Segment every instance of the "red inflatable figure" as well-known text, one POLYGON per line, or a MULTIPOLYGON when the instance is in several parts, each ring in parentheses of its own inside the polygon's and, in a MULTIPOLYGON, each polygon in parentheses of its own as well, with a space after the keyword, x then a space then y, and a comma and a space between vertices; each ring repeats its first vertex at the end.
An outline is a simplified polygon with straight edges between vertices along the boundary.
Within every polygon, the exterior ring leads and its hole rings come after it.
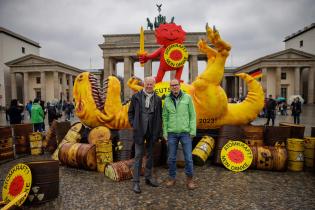
POLYGON ((187 59, 188 55, 185 47, 182 45, 185 39, 186 32, 182 28, 182 27, 173 23, 167 24, 162 24, 155 30, 155 34, 156 38, 158 44, 163 45, 151 54, 146 53, 139 56, 139 60, 141 64, 153 59, 160 57, 160 64, 157 75, 155 78, 156 82, 157 83, 162 81, 166 71, 176 71, 175 78, 180 81, 183 68, 184 64, 187 59))

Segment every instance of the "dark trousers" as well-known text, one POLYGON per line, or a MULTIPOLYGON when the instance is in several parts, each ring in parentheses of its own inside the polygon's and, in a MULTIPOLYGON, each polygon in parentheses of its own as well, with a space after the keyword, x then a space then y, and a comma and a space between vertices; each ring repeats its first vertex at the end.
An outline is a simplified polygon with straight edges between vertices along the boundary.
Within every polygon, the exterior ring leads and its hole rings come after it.
POLYGON ((33 124, 34 126, 34 132, 42 132, 43 130, 42 131, 43 127, 42 123, 35 123, 33 124))
POLYGON ((300 124, 300 114, 293 114, 294 120, 294 124, 300 124))
MULTIPOLYGON (((139 144, 135 143, 135 159, 133 173, 133 182, 140 182, 140 177, 142 165, 142 161, 144 154, 144 147, 146 147, 146 156, 147 158, 145 168, 145 177, 146 179, 150 179, 152 178, 153 158, 152 152, 153 154, 154 139, 152 139, 152 136, 147 132, 145 136, 142 138, 140 142, 143 142, 142 144, 139 144), (145 140, 146 138, 146 144, 144 144, 144 138, 145 140)), ((135 141, 135 142, 139 142, 140 141, 135 141)))
POLYGON ((270 121, 271 118, 272 121, 272 126, 274 126, 275 122, 275 111, 267 111, 267 121, 265 125, 269 125, 270 121))

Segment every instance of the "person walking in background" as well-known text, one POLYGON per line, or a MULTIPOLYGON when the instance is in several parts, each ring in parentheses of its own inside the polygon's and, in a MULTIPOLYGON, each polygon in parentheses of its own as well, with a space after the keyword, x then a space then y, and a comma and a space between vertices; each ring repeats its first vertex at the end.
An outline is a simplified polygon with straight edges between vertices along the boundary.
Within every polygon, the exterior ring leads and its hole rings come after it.
POLYGON ((42 126, 42 131, 45 131, 45 117, 47 112, 47 108, 45 106, 45 101, 41 100, 40 101, 40 106, 42 107, 44 114, 42 126))
POLYGON ((154 91, 155 79, 152 77, 146 77, 144 80, 144 88, 140 91, 132 96, 131 101, 128 112, 128 117, 130 125, 133 129, 135 148, 135 159, 133 175, 133 188, 132 188, 135 193, 141 193, 140 184, 140 173, 142 164, 142 160, 144 153, 144 142, 146 139, 146 149, 147 159, 145 169, 145 183, 150 186, 154 187, 158 187, 157 181, 152 177, 153 159, 153 150, 154 144, 158 139, 161 135, 162 131, 162 103, 160 98, 154 91))
POLYGON ((52 100, 52 102, 48 104, 47 103, 48 117, 48 122, 50 127, 51 125, 54 120, 58 120, 62 115, 58 110, 57 105, 58 107, 58 101, 56 100, 52 100))
POLYGON ((267 121, 265 125, 269 126, 270 118, 272 121, 272 126, 274 126, 275 122, 276 108, 277 104, 275 100, 272 97, 272 95, 269 95, 269 97, 266 103, 267 119, 267 121))
POLYGON ((296 97, 292 103, 291 106, 292 114, 294 118, 294 124, 300 124, 300 115, 302 111, 301 104, 299 97, 296 97))
POLYGON ((43 128, 42 124, 44 120, 44 112, 42 108, 39 103, 39 99, 37 98, 35 98, 33 102, 32 108, 31 111, 31 122, 33 123, 34 127, 34 132, 38 132, 36 131, 42 132, 43 128))
POLYGON ((17 99, 13 99, 11 102, 10 109, 9 107, 8 112, 9 120, 11 125, 16 124, 21 124, 22 120, 22 117, 23 107, 22 107, 18 105, 18 101, 17 99))
POLYGON ((32 101, 31 100, 27 103, 26 108, 27 112, 28 110, 29 115, 29 119, 31 119, 31 111, 32 105, 32 101))
POLYGON ((176 157, 178 145, 180 140, 183 149, 185 161, 185 173, 187 177, 186 185, 188 189, 192 190, 198 187, 193 180, 193 171, 192 148, 192 136, 196 136, 196 115, 193 103, 191 97, 187 94, 180 90, 180 82, 174 78, 170 83, 170 87, 171 93, 166 96, 164 104, 162 117, 163 119, 163 134, 164 138, 168 140, 168 156, 169 174, 169 178, 165 184, 169 187, 174 186, 176 182, 176 157))

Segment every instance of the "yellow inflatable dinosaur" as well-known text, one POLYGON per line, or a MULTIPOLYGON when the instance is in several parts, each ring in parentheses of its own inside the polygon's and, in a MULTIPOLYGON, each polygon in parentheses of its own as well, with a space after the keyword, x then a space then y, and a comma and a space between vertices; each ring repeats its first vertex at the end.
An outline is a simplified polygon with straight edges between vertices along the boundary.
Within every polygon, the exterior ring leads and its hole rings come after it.
MULTIPOLYGON (((223 89, 220 85, 222 79, 224 75, 224 65, 231 49, 230 45, 221 39, 218 31, 214 27, 213 31, 208 25, 206 27, 207 37, 215 48, 208 47, 206 40, 199 40, 198 44, 199 50, 207 55, 208 61, 206 68, 196 79, 191 85, 183 83, 181 87, 184 91, 191 95, 195 106, 197 117, 197 129, 208 129, 217 128, 226 125, 240 125, 249 123, 257 117, 264 105, 264 94, 261 84, 247 74, 243 73, 235 75, 243 79, 248 84, 248 93, 246 99, 242 102, 238 104, 228 104, 227 97, 223 89)), ((128 120, 128 113, 129 102, 123 105, 120 98, 120 92, 121 88, 119 80, 113 76, 109 76, 104 82, 103 89, 100 88, 97 80, 91 73, 85 72, 77 76, 73 90, 73 95, 76 103, 75 112, 82 122, 89 127, 94 127, 102 125, 112 129, 120 129, 130 127, 128 120)), ((131 78, 128 82, 128 86, 135 91, 140 91, 143 87, 139 84, 139 80, 135 78, 131 78)), ((155 85, 156 92, 160 95, 164 93, 156 91, 169 84, 162 82, 155 85)))

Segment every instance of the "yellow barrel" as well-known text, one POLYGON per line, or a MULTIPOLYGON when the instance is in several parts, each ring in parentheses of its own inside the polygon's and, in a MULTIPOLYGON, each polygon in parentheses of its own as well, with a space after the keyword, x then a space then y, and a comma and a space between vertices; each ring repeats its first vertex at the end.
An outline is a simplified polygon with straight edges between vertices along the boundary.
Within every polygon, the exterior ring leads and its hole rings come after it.
POLYGON ((288 139, 287 140, 288 159, 288 170, 293 171, 303 171, 304 155, 304 140, 302 139, 290 138, 288 139))
POLYGON ((108 164, 113 162, 113 156, 112 147, 112 143, 110 142, 105 142, 101 140, 100 140, 96 142, 96 152, 97 170, 100 172, 104 173, 105 166, 108 164))
POLYGON ((67 133, 64 138, 59 144, 57 148, 53 154, 52 157, 52 159, 57 160, 59 160, 58 156, 60 148, 66 143, 75 143, 80 142, 82 136, 82 132, 84 127, 83 124, 78 122, 78 123, 73 124, 70 129, 67 133))
POLYGON ((207 159, 210 155, 214 147, 214 142, 215 142, 213 138, 208 136, 204 136, 199 142, 192 152, 193 159, 195 164, 198 165, 204 165, 207 159))
POLYGON ((315 137, 305 137, 304 140, 304 148, 305 148, 304 152, 304 156, 305 166, 309 168, 313 168, 314 166, 314 162, 313 164, 314 159, 314 155, 315 141, 315 137))
POLYGON ((42 148, 42 142, 43 138, 41 133, 39 132, 34 132, 30 134, 29 133, 30 147, 31 151, 31 155, 41 155, 43 151, 42 148))
POLYGON ((111 134, 110 130, 106 127, 102 126, 98 126, 98 127, 92 129, 89 134, 88 136, 88 140, 89 144, 93 144, 96 145, 96 142, 100 140, 102 140, 104 142, 110 142, 110 138, 111 134))

